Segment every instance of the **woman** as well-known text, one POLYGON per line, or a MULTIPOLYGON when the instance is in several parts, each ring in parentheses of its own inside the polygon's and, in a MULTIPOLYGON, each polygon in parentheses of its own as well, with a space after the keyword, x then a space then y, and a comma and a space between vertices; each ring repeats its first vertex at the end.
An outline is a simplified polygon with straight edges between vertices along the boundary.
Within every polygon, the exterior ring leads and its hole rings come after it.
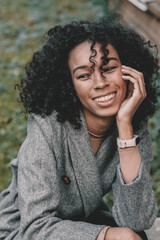
POLYGON ((13 177, 11 184, 0 196, 0 239, 27 239, 86 240, 111 240, 115 239, 132 240, 148 239, 143 231, 151 227, 157 215, 157 207, 152 187, 152 182, 149 174, 152 157, 151 142, 147 127, 147 118, 154 113, 156 98, 155 81, 157 77, 157 60, 154 56, 148 43, 132 29, 124 26, 115 18, 110 18, 103 21, 94 23, 84 22, 74 22, 70 24, 53 28, 48 32, 49 37, 41 50, 34 53, 33 58, 26 68, 26 77, 21 80, 21 84, 17 86, 20 91, 20 96, 26 110, 30 114, 28 122, 28 135, 21 147, 17 159, 12 161, 13 177), (113 207, 111 215, 108 208, 102 201, 102 197, 113 187, 113 207))

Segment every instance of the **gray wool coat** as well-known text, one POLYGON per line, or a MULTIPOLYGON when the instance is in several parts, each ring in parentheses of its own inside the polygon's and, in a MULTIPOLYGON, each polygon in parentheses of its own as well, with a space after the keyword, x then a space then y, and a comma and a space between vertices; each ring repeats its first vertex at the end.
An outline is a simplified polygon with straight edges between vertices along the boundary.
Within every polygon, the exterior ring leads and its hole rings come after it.
POLYGON ((140 136, 139 150, 142 160, 139 175, 136 180, 129 184, 125 184, 122 178, 119 163, 119 156, 116 144, 117 131, 115 128, 104 141, 95 156, 94 155, 89 137, 85 120, 81 112, 82 126, 80 130, 75 130, 69 122, 62 124, 56 121, 56 112, 44 118, 34 114, 30 115, 28 122, 28 134, 20 149, 17 159, 13 160, 11 164, 13 175, 12 181, 9 187, 0 194, 0 239, 29 240, 95 240, 103 225, 93 224, 86 222, 85 219, 95 211, 99 206, 103 197, 112 187, 114 204, 112 211, 114 219, 119 226, 128 227, 134 230, 139 231, 150 228, 156 218, 157 212, 157 207, 152 187, 152 182, 150 176, 150 162, 152 159, 151 142, 146 123, 142 124, 141 130, 136 133, 140 136))

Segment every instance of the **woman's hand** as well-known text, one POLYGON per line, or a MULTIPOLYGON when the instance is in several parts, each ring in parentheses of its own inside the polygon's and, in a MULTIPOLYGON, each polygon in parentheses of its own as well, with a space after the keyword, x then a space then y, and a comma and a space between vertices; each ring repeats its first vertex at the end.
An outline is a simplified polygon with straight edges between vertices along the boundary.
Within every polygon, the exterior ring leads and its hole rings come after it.
POLYGON ((127 123, 131 123, 133 117, 136 111, 144 99, 145 99, 146 95, 145 85, 144 80, 143 73, 140 72, 130 67, 129 67, 122 65, 122 79, 126 81, 129 81, 126 98, 124 100, 122 103, 120 108, 117 114, 117 121, 124 121, 127 123))
POLYGON ((105 238, 105 240, 142 240, 142 238, 137 234, 129 228, 125 227, 110 227, 107 231, 105 238))

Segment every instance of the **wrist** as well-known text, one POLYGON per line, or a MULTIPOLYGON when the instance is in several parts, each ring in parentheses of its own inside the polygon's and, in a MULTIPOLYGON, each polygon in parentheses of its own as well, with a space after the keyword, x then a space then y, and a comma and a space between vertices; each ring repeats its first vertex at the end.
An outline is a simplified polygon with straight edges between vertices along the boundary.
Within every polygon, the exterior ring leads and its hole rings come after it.
POLYGON ((131 139, 133 138, 133 127, 131 122, 129 121, 121 121, 117 119, 117 126, 119 134, 119 138, 122 139, 126 139, 124 140, 131 139))

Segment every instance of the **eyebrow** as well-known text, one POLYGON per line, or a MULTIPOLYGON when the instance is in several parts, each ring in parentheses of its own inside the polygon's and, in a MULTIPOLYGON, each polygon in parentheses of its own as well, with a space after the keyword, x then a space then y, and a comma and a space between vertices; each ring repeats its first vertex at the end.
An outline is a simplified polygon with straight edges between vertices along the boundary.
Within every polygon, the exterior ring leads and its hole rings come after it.
MULTIPOLYGON (((84 65, 76 67, 73 71, 73 75, 77 70, 87 68, 89 67, 87 65, 84 65)), ((107 59, 110 61, 110 60, 114 60, 118 61, 118 59, 113 57, 107 59)))
POLYGON ((89 66, 85 65, 80 66, 76 67, 73 71, 73 75, 74 74, 76 70, 81 69, 87 68, 89 66))
POLYGON ((107 59, 110 61, 110 60, 114 60, 118 61, 118 59, 113 57, 107 59))

